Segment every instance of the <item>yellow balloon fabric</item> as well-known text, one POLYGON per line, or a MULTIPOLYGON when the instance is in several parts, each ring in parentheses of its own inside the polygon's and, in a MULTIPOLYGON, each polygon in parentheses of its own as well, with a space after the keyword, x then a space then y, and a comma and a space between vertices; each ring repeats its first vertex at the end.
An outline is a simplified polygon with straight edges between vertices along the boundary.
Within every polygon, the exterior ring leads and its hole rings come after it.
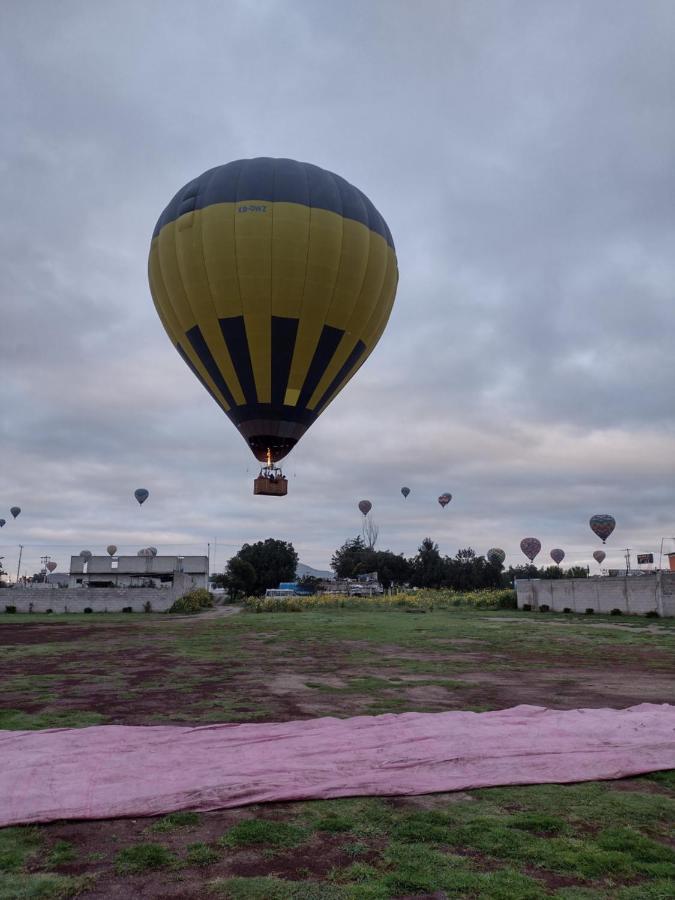
POLYGON ((259 158, 232 162, 206 172, 180 190, 161 215, 154 232, 149 257, 150 288, 159 317, 182 358, 237 427, 259 461, 282 459, 369 356, 387 324, 396 292, 398 272, 394 243, 385 221, 365 195, 338 176, 315 166, 286 159, 259 158))

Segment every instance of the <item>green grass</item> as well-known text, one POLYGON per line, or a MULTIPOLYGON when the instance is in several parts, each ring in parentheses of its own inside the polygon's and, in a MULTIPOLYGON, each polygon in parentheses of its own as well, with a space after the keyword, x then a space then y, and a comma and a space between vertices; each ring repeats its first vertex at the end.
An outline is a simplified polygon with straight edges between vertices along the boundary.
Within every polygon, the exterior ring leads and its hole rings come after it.
POLYGON ((34 827, 13 827, 0 829, 0 872, 12 872, 19 871, 37 852, 42 840, 40 831, 34 827))
POLYGON ((51 873, 39 874, 0 874, 0 900, 65 900, 69 898, 78 896, 85 888, 91 885, 91 879, 84 877, 73 877, 63 876, 51 873))
POLYGON ((115 865, 117 872, 121 874, 133 874, 151 870, 161 869, 176 866, 177 858, 164 846, 153 843, 143 843, 123 848, 116 854, 115 865))
POLYGON ((167 815, 163 817, 149 827, 149 831, 161 833, 174 831, 180 829, 191 828, 199 824, 200 818, 197 813, 190 811, 178 811, 167 815))
POLYGON ((44 710, 37 713, 28 713, 14 709, 0 710, 0 729, 9 730, 30 730, 71 727, 76 728, 99 724, 103 722, 105 717, 100 713, 77 710, 44 710))
POLYGON ((205 866, 213 864, 219 860, 220 854, 210 846, 204 843, 195 843, 188 846, 186 857, 186 864, 192 866, 205 866))
POLYGON ((307 837, 306 829, 295 824, 281 821, 272 821, 265 819, 249 819, 236 824, 221 838, 221 842, 224 846, 232 848, 237 847, 263 846, 268 847, 292 847, 301 844, 307 837))

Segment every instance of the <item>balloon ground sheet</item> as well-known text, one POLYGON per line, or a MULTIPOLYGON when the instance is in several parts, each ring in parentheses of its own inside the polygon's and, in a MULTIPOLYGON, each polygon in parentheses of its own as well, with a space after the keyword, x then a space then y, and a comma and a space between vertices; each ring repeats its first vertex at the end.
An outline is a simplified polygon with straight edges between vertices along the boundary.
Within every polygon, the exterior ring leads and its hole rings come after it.
POLYGON ((491 786, 576 782, 616 778, 675 768, 675 705, 643 703, 626 709, 586 709, 556 710, 526 705, 486 712, 405 713, 269 723, 224 724, 197 727, 104 725, 85 728, 0 732, 0 826, 69 819, 151 816, 183 810, 206 811, 266 802, 362 796, 416 795, 491 786))

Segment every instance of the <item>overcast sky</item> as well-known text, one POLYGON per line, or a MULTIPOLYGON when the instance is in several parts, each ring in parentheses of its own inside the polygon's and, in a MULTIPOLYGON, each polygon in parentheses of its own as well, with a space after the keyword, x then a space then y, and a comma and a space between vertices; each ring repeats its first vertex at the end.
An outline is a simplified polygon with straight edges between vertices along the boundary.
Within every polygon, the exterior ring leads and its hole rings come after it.
POLYGON ((162 551, 196 552, 217 541, 217 568, 243 543, 271 536, 293 541, 303 562, 326 569, 333 549, 360 530, 359 499, 370 498, 382 548, 411 554, 428 534, 451 556, 460 547, 504 547, 510 563, 525 561, 517 547, 522 536, 539 536, 544 563, 552 546, 567 550, 567 562, 587 562, 600 544, 587 527, 590 514, 610 511, 619 524, 607 547, 609 564, 620 565, 623 548, 658 552, 662 537, 675 535, 675 11, 673 0, 453 0, 182 2, 16 1, 3 4, 0 38, 0 189, 3 198, 0 225, 0 516, 9 520, 0 536, 6 569, 15 574, 18 543, 25 543, 23 571, 34 572, 43 553, 66 568, 69 555, 85 547, 99 553, 111 542, 130 552, 152 543, 162 551), (257 465, 243 440, 182 362, 159 324, 147 286, 146 259, 154 223, 176 190, 207 168, 238 158, 266 155, 310 161, 344 176, 368 195, 392 228, 401 277, 391 320, 374 354, 284 463, 290 490, 286 499, 251 496, 257 465), (139 485, 152 493, 141 509, 131 496, 139 485), (454 498, 443 511, 435 499, 445 490, 454 498), (24 510, 15 522, 7 511, 15 503, 24 510))

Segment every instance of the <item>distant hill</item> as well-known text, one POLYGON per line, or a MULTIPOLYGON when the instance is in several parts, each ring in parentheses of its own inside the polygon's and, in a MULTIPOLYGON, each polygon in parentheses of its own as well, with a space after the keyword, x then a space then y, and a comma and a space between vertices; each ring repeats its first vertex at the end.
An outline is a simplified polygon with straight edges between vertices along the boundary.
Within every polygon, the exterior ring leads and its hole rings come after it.
POLYGON ((297 564, 296 576, 298 579, 308 575, 316 578, 327 579, 334 579, 334 573, 327 570, 319 570, 300 562, 297 564))

